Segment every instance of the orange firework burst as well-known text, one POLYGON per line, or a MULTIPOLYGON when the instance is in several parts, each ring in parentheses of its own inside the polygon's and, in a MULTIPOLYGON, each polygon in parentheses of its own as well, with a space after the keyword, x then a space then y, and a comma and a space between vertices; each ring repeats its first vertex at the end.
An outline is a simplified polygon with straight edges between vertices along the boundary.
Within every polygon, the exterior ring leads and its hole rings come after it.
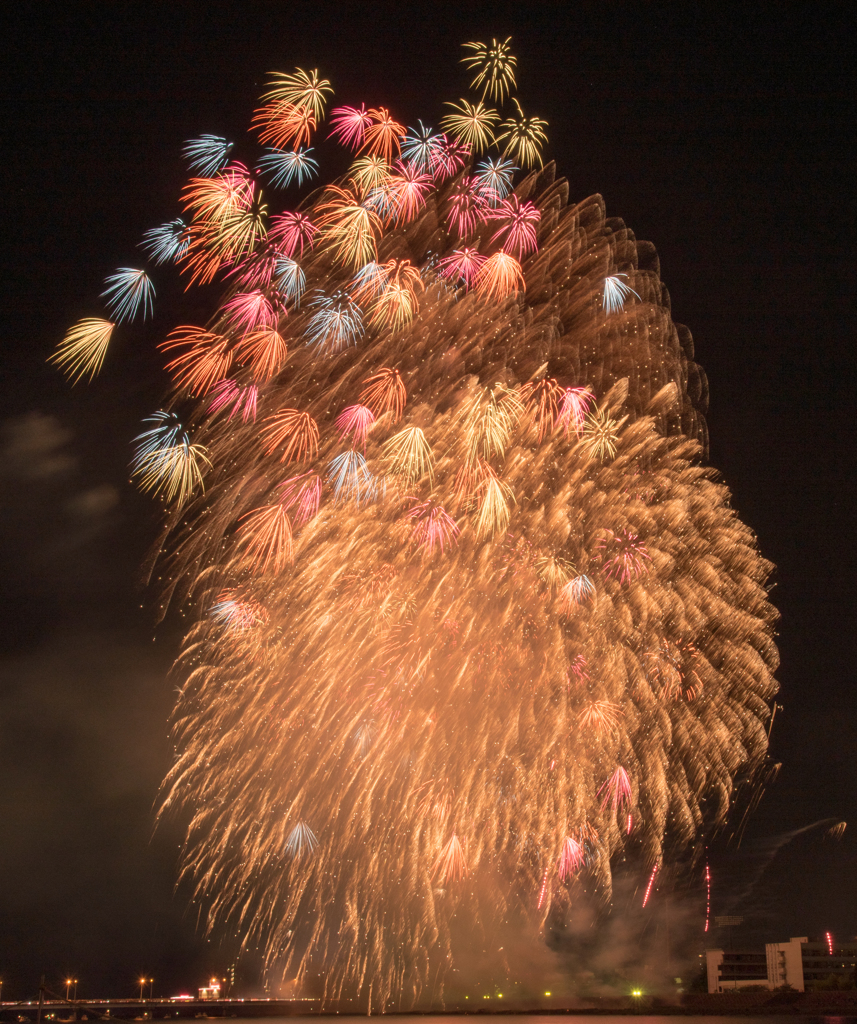
POLYGON ((454 832, 438 855, 432 868, 432 878, 439 878, 447 884, 454 881, 460 881, 468 875, 468 869, 464 852, 460 840, 454 832))
POLYGON ((272 416, 263 428, 263 440, 265 449, 269 454, 282 447, 280 462, 298 461, 315 455, 318 449, 319 433, 315 420, 307 413, 292 409, 283 409, 272 416))
POLYGON ((520 263, 512 256, 501 250, 488 258, 481 266, 476 276, 476 288, 485 298, 501 300, 518 292, 525 290, 525 283, 520 263))
POLYGON ((378 416, 388 412, 392 413, 394 421, 401 418, 407 398, 406 388, 397 369, 384 367, 372 376, 364 381, 364 385, 368 385, 360 392, 360 401, 368 407, 378 416))

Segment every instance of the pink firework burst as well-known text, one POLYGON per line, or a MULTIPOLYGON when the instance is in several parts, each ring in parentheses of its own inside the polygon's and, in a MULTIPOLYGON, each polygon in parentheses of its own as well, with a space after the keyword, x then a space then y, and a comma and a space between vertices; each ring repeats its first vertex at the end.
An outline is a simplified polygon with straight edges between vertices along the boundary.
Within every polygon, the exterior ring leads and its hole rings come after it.
POLYGON ((347 407, 336 419, 334 425, 340 434, 340 439, 344 439, 349 435, 353 435, 353 446, 361 448, 365 451, 368 434, 377 419, 371 409, 364 405, 357 404, 347 407))
POLYGON ((442 553, 445 547, 455 542, 460 530, 454 519, 436 502, 430 500, 412 505, 406 513, 406 518, 412 525, 412 540, 427 553, 432 554, 436 547, 442 553))
POLYGON ((462 281, 468 289, 473 285, 479 270, 486 258, 479 253, 477 249, 465 247, 459 250, 454 250, 452 254, 440 260, 439 266, 441 275, 450 279, 462 281))
POLYGON ((341 144, 355 152, 361 148, 367 128, 373 123, 363 103, 359 109, 353 107, 345 106, 336 108, 331 111, 330 121, 331 129, 329 137, 334 138, 341 144))
POLYGON ((602 560, 602 570, 605 575, 613 577, 623 584, 634 581, 648 571, 648 562, 652 561, 645 545, 636 534, 624 528, 617 532, 608 531, 608 536, 602 539, 599 544, 602 560))
POLYGON ((594 401, 595 396, 587 386, 577 388, 566 388, 559 401, 559 408, 558 423, 567 435, 572 429, 579 435, 583 426, 586 416, 594 401))
POLYGON ((587 659, 584 655, 578 654, 572 660, 569 665, 568 672, 568 682, 570 686, 573 680, 575 685, 582 685, 589 682, 590 678, 587 659))
POLYGON ((280 486, 280 502, 287 511, 295 510, 293 514, 295 525, 303 525, 317 514, 320 504, 322 489, 321 478, 315 473, 310 471, 285 480, 280 486))
POLYGON ((255 384, 239 385, 235 380, 221 380, 215 384, 212 390, 212 399, 208 410, 213 414, 228 408, 228 418, 231 419, 240 413, 243 421, 255 420, 257 411, 258 388, 255 384))
POLYGON ((512 194, 495 208, 486 214, 486 218, 500 222, 500 227, 491 238, 492 242, 502 238, 502 246, 506 251, 519 258, 536 251, 538 247, 536 229, 541 217, 540 210, 531 202, 521 203, 516 195, 512 194))
POLYGON ((478 224, 482 223, 486 213, 490 208, 484 195, 477 183, 473 179, 465 178, 455 186, 448 200, 449 205, 447 217, 449 226, 459 235, 464 237, 472 233, 478 224))
POLYGON ((277 261, 277 251, 267 249, 261 252, 254 252, 243 259, 224 276, 228 279, 234 279, 239 285, 251 289, 257 289, 270 287, 277 261))
POLYGON ((566 837, 564 841, 558 864, 558 871, 561 879, 565 881, 580 868, 585 864, 585 850, 582 844, 576 839, 572 837, 566 837))
POLYGON ((619 765, 612 774, 598 790, 598 794, 604 793, 601 805, 603 809, 609 804, 615 810, 623 806, 630 807, 632 795, 630 779, 626 770, 619 765))
POLYGON ((305 214, 294 212, 286 212, 272 219, 268 237, 287 257, 292 258, 297 250, 302 255, 305 247, 312 250, 314 236, 318 230, 305 214))
POLYGON ((463 168, 471 152, 470 147, 463 143, 449 137, 445 134, 441 134, 432 154, 432 173, 437 184, 451 177, 463 168))
POLYGON ((238 293, 223 306, 224 316, 232 326, 243 332, 247 332, 267 328, 275 328, 278 321, 278 315, 263 291, 258 290, 247 293, 238 293))

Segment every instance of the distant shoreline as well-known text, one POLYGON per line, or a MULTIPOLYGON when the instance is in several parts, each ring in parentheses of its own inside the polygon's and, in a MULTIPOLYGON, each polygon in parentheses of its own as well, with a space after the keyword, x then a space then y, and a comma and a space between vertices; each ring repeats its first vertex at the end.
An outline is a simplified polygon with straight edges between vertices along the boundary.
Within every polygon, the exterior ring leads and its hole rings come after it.
MULTIPOLYGON (((522 1000, 478 1008, 455 1003, 445 1008, 390 1011, 382 1016, 533 1016, 554 1015, 577 1016, 709 1016, 716 1017, 783 1016, 806 1017, 832 1016, 857 1018, 857 994, 857 990, 824 992, 763 991, 714 994, 684 994, 681 1003, 668 1002, 652 996, 579 999, 576 1005, 548 1005, 522 1000)), ((320 999, 235 999, 213 1000, 181 999, 44 1001, 42 1008, 42 1024, 61 1024, 72 1021, 228 1019, 239 1020, 267 1018, 366 1016, 357 1005, 345 1000, 321 1004, 320 999)), ((40 1007, 36 1001, 0 1002, 0 1021, 16 1024, 35 1024, 40 1007)))

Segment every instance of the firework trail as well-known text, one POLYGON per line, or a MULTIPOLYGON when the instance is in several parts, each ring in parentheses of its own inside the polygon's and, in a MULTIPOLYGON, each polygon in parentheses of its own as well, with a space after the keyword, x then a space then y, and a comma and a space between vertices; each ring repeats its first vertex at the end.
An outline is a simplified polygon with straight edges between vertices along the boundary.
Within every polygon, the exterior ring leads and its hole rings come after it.
MULTIPOLYGON (((777 656, 765 584, 770 570, 714 472, 704 466, 706 385, 687 330, 673 324, 654 249, 605 212, 600 196, 569 206, 567 185, 542 158, 546 125, 512 98, 516 66, 507 44, 467 45, 476 96, 451 104, 439 127, 406 128, 386 107, 335 107, 323 128, 332 87, 314 71, 275 75, 252 120, 255 137, 241 146, 206 135, 185 146, 192 173, 179 217, 147 232, 143 244, 155 264, 174 261, 188 283, 222 282, 222 302, 206 326, 179 326, 162 343, 176 389, 137 439, 133 473, 165 502, 164 603, 177 600, 194 617, 176 668, 184 677, 172 725, 178 755, 164 787, 163 809, 184 808, 189 816, 184 861, 213 926, 227 920, 266 951, 270 972, 299 979, 310 966, 324 973, 327 994, 357 993, 371 1009, 412 1002, 454 963, 453 918, 493 923, 532 913, 542 922, 572 913, 575 893, 594 888, 609 899, 612 860, 638 861, 642 875, 728 813, 736 779, 762 763, 777 656), (312 141, 322 130, 352 153, 347 174, 281 211, 259 182, 295 189, 317 172, 312 141)), ((75 380, 97 373, 123 320, 148 316, 155 288, 146 272, 123 268, 107 281, 108 319, 87 319, 71 329, 52 359, 75 380)))

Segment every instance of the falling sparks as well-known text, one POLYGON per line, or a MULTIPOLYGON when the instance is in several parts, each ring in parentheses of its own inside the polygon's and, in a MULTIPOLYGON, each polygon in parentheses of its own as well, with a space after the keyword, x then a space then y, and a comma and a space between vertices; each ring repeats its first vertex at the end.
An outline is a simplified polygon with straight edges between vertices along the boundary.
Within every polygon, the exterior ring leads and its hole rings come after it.
POLYGON ((647 885, 645 891, 642 903, 642 907, 646 906, 650 897, 659 865, 656 863, 652 871, 647 885))
POLYGON ((709 864, 706 861, 705 872, 706 902, 704 931, 706 934, 709 930, 711 901, 711 877, 709 864))

